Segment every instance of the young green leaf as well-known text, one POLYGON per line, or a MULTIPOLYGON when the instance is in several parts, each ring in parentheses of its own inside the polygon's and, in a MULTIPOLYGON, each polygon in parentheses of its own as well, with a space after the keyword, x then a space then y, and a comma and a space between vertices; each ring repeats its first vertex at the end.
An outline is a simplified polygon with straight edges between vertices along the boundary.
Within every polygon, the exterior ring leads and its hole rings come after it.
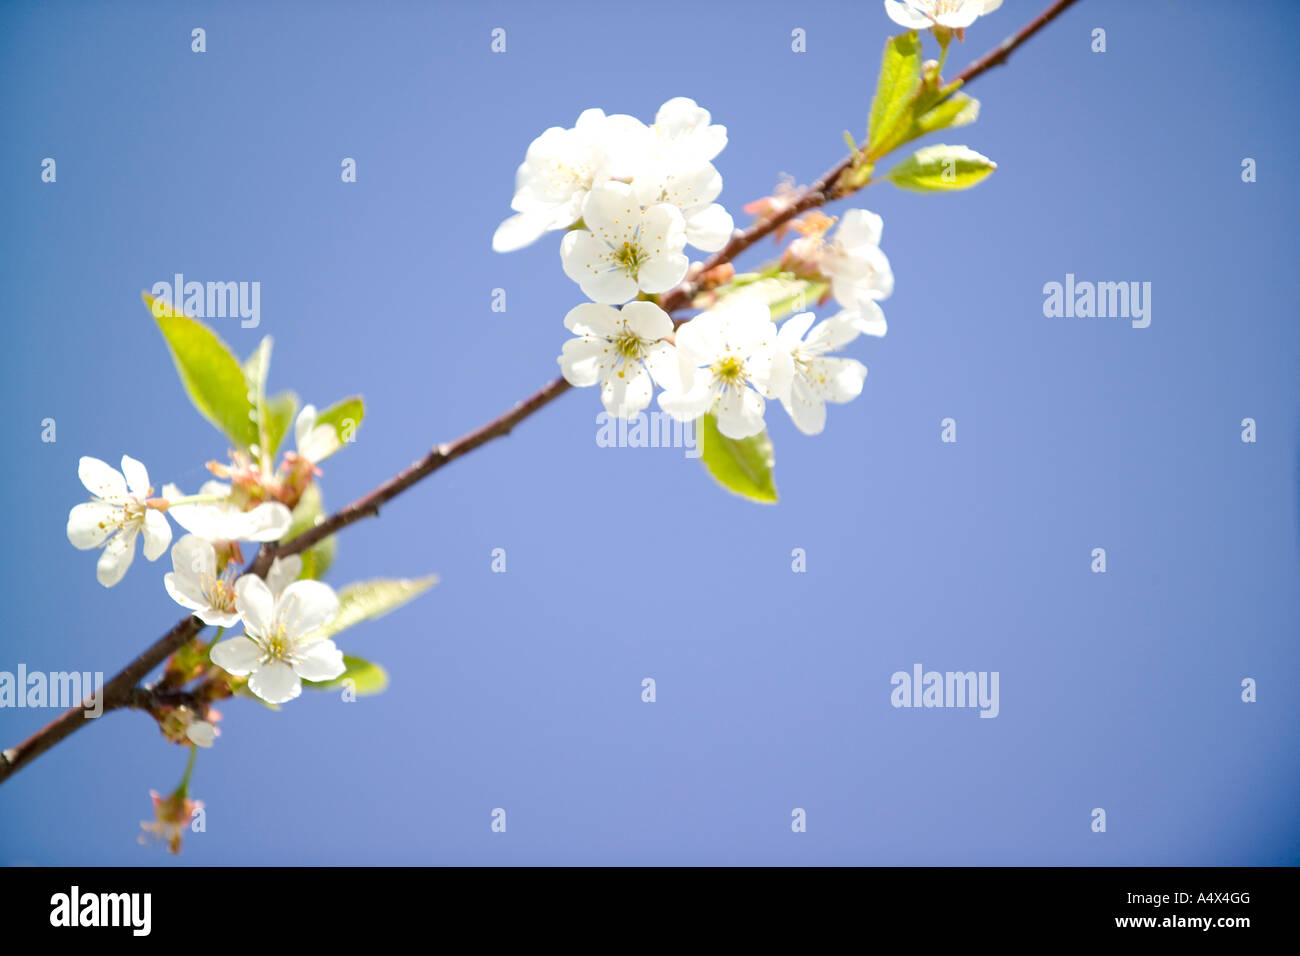
POLYGON ((296 417, 299 406, 298 396, 293 391, 285 391, 264 399, 264 417, 266 430, 262 438, 262 445, 269 457, 273 458, 281 443, 296 417))
POLYGON ((387 688, 389 681, 386 671, 379 665, 357 657, 345 655, 343 659, 346 670, 339 677, 327 682, 316 682, 304 681, 304 686, 310 689, 323 690, 338 689, 350 680, 356 694, 361 697, 380 693, 387 688))
POLYGON ((911 104, 918 91, 921 69, 921 43, 915 30, 891 38, 886 44, 869 119, 867 150, 868 158, 877 158, 889 152, 909 126, 911 104))
POLYGON ((335 428, 339 441, 345 444, 353 440, 356 430, 364 417, 364 405, 360 396, 353 396, 342 400, 318 413, 315 425, 329 424, 335 428))
POLYGON ((957 92, 914 117, 912 124, 902 142, 909 142, 920 137, 943 129, 961 127, 975 122, 979 113, 979 101, 963 93, 957 92))
POLYGON ((354 583, 345 587, 338 592, 340 610, 332 620, 314 633, 320 636, 332 636, 361 622, 378 618, 402 606, 437 584, 437 576, 431 575, 422 578, 410 579, 378 579, 354 583))
POLYGON ((175 310, 146 293, 142 293, 143 299, 157 322, 167 344, 186 393, 200 414, 224 433, 237 450, 246 450, 259 439, 253 403, 249 396, 249 383, 239 362, 224 343, 206 325, 175 310))
POLYGON ((702 462, 716 481, 729 491, 752 500, 764 503, 774 503, 779 499, 773 474, 774 458, 772 443, 765 432, 742 440, 731 439, 721 434, 713 415, 705 414, 697 423, 702 462))
POLYGON ((890 171, 887 178, 897 186, 920 192, 941 192, 967 189, 979 183, 996 169, 996 163, 965 146, 951 146, 942 144, 922 148, 890 171))

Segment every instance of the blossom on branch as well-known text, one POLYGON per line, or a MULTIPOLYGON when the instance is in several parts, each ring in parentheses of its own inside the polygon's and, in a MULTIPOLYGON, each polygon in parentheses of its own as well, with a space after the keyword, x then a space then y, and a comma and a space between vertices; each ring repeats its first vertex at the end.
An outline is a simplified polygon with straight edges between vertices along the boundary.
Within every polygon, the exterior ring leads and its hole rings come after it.
POLYGON ((94 496, 94 500, 75 506, 69 513, 66 531, 70 544, 81 550, 104 547, 97 565, 97 580, 105 587, 112 587, 120 581, 133 561, 137 536, 143 532, 145 557, 150 561, 156 560, 166 549, 171 540, 172 529, 160 510, 150 503, 151 488, 146 467, 137 460, 124 455, 121 460, 121 472, 95 457, 81 457, 77 473, 83 484, 94 496))

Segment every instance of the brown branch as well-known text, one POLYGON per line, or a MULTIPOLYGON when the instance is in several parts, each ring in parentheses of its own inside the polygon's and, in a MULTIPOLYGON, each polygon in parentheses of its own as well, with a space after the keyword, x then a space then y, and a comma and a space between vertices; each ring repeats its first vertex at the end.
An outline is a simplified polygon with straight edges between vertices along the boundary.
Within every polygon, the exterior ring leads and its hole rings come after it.
MULTIPOLYGON (((507 434, 519 423, 571 388, 563 378, 557 378, 499 417, 448 444, 439 445, 399 474, 284 545, 264 545, 248 568, 251 573, 264 575, 275 557, 298 553, 358 520, 377 515, 381 506, 436 470, 493 439, 507 434)), ((102 689, 103 713, 129 706, 147 710, 155 700, 150 690, 136 688, 140 681, 173 653, 199 634, 204 625, 196 617, 186 617, 110 680, 102 689)), ((793 217, 836 198, 835 183, 854 161, 852 154, 835 165, 811 185, 802 190, 792 204, 777 215, 763 219, 736 235, 692 274, 697 276, 732 260, 793 217)), ((86 723, 85 706, 70 709, 13 748, 0 753, 0 783, 86 723)), ((1077 0, 1058 0, 1022 29, 955 77, 966 84, 994 66, 1006 62, 1012 52, 1077 0)), ((689 305, 697 286, 693 277, 662 296, 659 305, 670 314, 689 305)))
MULTIPOLYGON (((790 205, 777 214, 757 221, 746 230, 735 233, 725 246, 692 272, 693 277, 662 296, 659 303, 668 313, 687 307, 698 288, 698 277, 720 265, 731 262, 740 254, 799 214, 847 194, 836 193, 837 180, 852 166, 855 157, 851 153, 828 170, 815 182, 801 190, 790 205)), ((964 86, 991 68, 1006 62, 1011 53, 1078 0, 1057 0, 1030 23, 953 78, 964 86)))

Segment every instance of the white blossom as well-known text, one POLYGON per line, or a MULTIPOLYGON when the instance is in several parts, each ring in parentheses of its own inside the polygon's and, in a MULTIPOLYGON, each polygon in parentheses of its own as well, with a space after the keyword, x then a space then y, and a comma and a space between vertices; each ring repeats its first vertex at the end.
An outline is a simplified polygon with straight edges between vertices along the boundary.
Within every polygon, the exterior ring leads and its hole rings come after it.
POLYGON ((583 387, 600 384, 603 406, 612 416, 628 418, 649 406, 655 383, 662 388, 680 387, 677 356, 673 345, 664 340, 674 332, 671 318, 655 304, 647 302, 629 302, 620 310, 611 306, 589 303, 577 306, 565 316, 565 326, 577 336, 565 343, 558 361, 565 379, 574 386, 583 387))
POLYGON ((493 249, 499 252, 513 251, 530 244, 548 231, 567 228, 580 217, 584 200, 593 186, 614 177, 628 176, 633 155, 644 140, 645 126, 639 121, 627 115, 606 116, 601 109, 588 109, 581 114, 574 128, 551 127, 530 143, 524 163, 517 169, 515 194, 511 206, 518 213, 502 222, 493 236, 493 249))
POLYGON ((561 257, 565 274, 580 284, 584 294, 598 303, 617 304, 633 299, 638 292, 659 293, 667 291, 683 280, 689 261, 682 251, 686 241, 685 225, 681 210, 667 202, 642 207, 631 185, 612 181, 593 188, 584 201, 582 216, 586 229, 570 231, 561 242, 561 257))
POLYGON ((145 556, 150 561, 156 560, 166 549, 171 540, 172 529, 160 510, 149 507, 147 503, 152 492, 146 467, 138 461, 123 455, 120 472, 99 459, 83 456, 79 462, 78 474, 83 484, 94 495, 94 500, 75 506, 69 513, 66 531, 70 544, 81 550, 104 547, 97 565, 97 580, 105 587, 112 587, 121 580, 134 559, 136 538, 143 531, 145 556))
POLYGON ((867 367, 857 360, 830 356, 858 336, 858 329, 836 317, 814 325, 815 317, 811 311, 790 317, 783 323, 777 335, 778 348, 790 356, 793 372, 789 387, 780 396, 782 404, 798 428, 808 435, 819 434, 825 427, 827 402, 843 403, 854 399, 861 393, 867 372, 867 367))
POLYGON ((209 653, 213 662, 235 676, 249 676, 248 687, 257 696, 270 703, 282 703, 300 696, 302 680, 325 681, 339 677, 346 670, 342 654, 329 638, 313 638, 312 633, 331 620, 339 611, 338 597, 328 585, 314 580, 301 580, 288 585, 277 598, 265 582, 254 575, 245 575, 236 582, 236 607, 244 622, 245 634, 217 643, 209 653))
POLYGON ((838 303, 846 309, 858 309, 862 300, 875 301, 887 298, 893 292, 894 280, 888 259, 880 248, 883 220, 879 215, 863 209, 851 209, 843 216, 829 241, 820 250, 820 271, 831 280, 832 294, 838 303))
MULTIPOLYGON (((258 542, 279 541, 287 532, 292 521, 290 510, 281 502, 263 502, 247 512, 230 498, 231 486, 215 481, 208 481, 201 488, 198 496, 216 499, 211 501, 191 502, 170 505, 168 512, 187 531, 210 542, 233 541, 254 541, 258 542)), ((185 497, 177 486, 170 484, 163 487, 163 496, 171 502, 185 497)))
POLYGON ((681 389, 667 389, 659 395, 660 408, 674 418, 690 422, 706 413, 714 413, 720 433, 730 438, 742 439, 764 431, 765 398, 776 398, 788 389, 793 371, 789 353, 776 349, 777 331, 763 302, 746 297, 697 316, 676 331, 676 344, 680 362, 681 389))
POLYGON ((233 564, 228 564, 225 570, 219 573, 216 551, 212 543, 193 534, 186 534, 171 548, 173 571, 164 575, 164 585, 167 592, 178 604, 190 610, 205 624, 229 628, 240 620, 235 604, 234 579, 238 570, 233 564))

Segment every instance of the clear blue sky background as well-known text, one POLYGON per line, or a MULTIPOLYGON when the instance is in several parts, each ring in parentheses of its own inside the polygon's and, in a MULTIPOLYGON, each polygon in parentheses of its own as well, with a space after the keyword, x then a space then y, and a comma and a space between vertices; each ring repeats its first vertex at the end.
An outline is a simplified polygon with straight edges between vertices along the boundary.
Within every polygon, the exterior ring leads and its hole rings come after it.
MULTIPOLYGON (((345 650, 384 662, 394 677, 386 695, 343 705, 335 695, 306 695, 275 715, 246 700, 227 705, 217 748, 200 755, 192 792, 208 804, 208 832, 189 835, 180 863, 1284 864, 1300 859, 1298 449, 1296 267, 1296 4, 1130 3, 1085 0, 971 90, 985 104, 978 124, 950 135, 997 159, 998 172, 973 192, 938 198, 873 186, 858 203, 880 212, 897 281, 887 337, 852 346, 872 370, 861 399, 832 409, 826 434, 806 439, 779 410, 771 416, 783 502, 768 509, 726 495, 677 450, 597 448, 594 391, 571 393, 511 435, 447 469, 343 536, 331 581, 437 572, 442 584, 416 604, 339 639, 345 650), (927 669, 1000 671, 1001 715, 891 708, 889 676, 920 661, 927 669), (1065 277, 1152 282, 1153 323, 1043 317, 1042 286, 1065 277), (1090 573, 1092 548, 1108 549, 1108 573, 1090 573), (1258 680, 1259 703, 1240 702, 1242 678, 1258 680), (958 443, 940 443, 942 418, 957 419, 958 443), (1258 160, 1259 182, 1240 181, 1242 157, 1258 160), (1258 420, 1258 443, 1239 441, 1245 416, 1258 420), (507 834, 489 831, 494 807, 508 810, 507 834), (1107 29, 1108 52, 1090 52, 1092 28, 1107 29), (1090 832, 1092 808, 1107 809, 1108 832, 1090 832), (807 809, 808 832, 791 833, 793 807, 807 809), (808 573, 791 573, 794 547, 807 549, 808 573), (642 678, 657 680, 657 703, 640 701, 642 678), (496 547, 508 550, 508 573, 490 572, 496 547)), ((527 142, 592 105, 649 119, 667 97, 693 96, 729 128, 723 199, 736 214, 786 172, 807 183, 843 153, 842 129, 862 131, 888 20, 876 0, 847 3, 490 4, 7 4, 0 8, 0 208, 6 344, 1 385, 6 517, 0 669, 115 671, 179 618, 160 581, 170 562, 138 560, 121 586, 106 592, 63 534, 80 455, 141 458, 155 480, 194 488, 225 442, 190 409, 138 292, 170 276, 262 282, 262 328, 216 319, 219 332, 243 355, 267 332, 277 340, 271 382, 321 404, 361 391, 370 410, 357 444, 327 463, 326 498, 341 506, 424 452, 496 415, 555 374, 565 312, 583 298, 561 271, 554 236, 509 257, 489 250, 527 142), (339 182, 343 156, 357 158, 359 183, 339 182), (508 53, 489 52, 491 28, 507 29, 508 53), (57 158, 57 184, 39 182, 44 156, 57 158), (208 53, 190 52, 192 27, 206 28, 208 53), (790 52, 793 28, 807 30, 807 54, 790 52), (57 443, 40 442, 43 418, 57 419, 57 443), (496 287, 507 289, 508 312, 489 310, 496 287)), ((186 758, 141 713, 119 713, 78 734, 0 788, 0 863, 173 863, 134 841, 152 789, 170 790, 186 758)), ((1008 0, 951 54, 960 67, 1032 17, 1042 0, 1008 0)), ((15 744, 54 712, 0 710, 0 746, 15 744)))

